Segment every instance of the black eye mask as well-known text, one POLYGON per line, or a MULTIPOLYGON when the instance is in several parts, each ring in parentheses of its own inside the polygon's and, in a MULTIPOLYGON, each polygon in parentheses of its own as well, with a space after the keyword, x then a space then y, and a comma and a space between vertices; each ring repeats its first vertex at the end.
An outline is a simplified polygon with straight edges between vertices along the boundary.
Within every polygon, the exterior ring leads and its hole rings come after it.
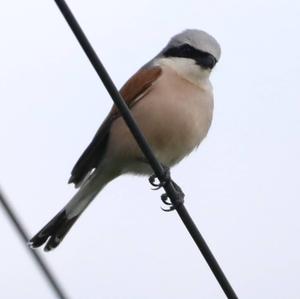
POLYGON ((166 57, 174 57, 189 58, 195 60, 196 63, 206 69, 212 69, 215 65, 217 63, 217 59, 212 55, 206 52, 196 49, 188 44, 184 44, 182 45, 177 47, 173 47, 169 49, 168 49, 162 54, 166 57))

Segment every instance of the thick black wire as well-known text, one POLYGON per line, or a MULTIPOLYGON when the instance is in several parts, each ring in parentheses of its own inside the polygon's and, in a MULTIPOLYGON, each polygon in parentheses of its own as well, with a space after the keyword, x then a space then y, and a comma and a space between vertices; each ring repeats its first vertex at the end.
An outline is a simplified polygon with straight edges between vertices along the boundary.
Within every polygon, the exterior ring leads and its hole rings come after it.
POLYGON ((23 243, 29 252, 44 274, 49 284, 52 288, 56 294, 58 298, 63 299, 67 299, 67 297, 59 284, 57 280, 44 261, 37 251, 31 249, 28 245, 28 243, 29 237, 21 223, 12 208, 8 203, 8 202, 4 197, 1 191, 0 192, 0 201, 3 207, 13 224, 15 228, 18 232, 20 236, 23 241, 23 243))
MULTIPOLYGON (((55 0, 56 3, 64 17, 90 61, 107 90, 115 104, 121 113, 127 125, 154 171, 155 174, 161 182, 166 180, 166 175, 162 166, 157 159, 139 128, 128 107, 122 98, 107 72, 74 16, 65 1, 61 0, 55 0)), ((238 298, 230 284, 212 253, 183 204, 178 204, 179 199, 173 184, 167 184, 163 187, 171 201, 175 204, 177 212, 200 250, 226 295, 227 298, 234 299, 238 298)))

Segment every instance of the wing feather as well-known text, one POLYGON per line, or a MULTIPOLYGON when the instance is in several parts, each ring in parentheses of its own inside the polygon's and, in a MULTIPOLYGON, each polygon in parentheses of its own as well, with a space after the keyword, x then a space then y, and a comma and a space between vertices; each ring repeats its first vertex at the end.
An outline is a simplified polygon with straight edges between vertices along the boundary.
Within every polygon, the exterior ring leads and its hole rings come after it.
MULTIPOLYGON (((113 105, 112 109, 96 133, 93 139, 74 166, 71 172, 71 176, 68 183, 74 183, 76 187, 80 186, 86 177, 90 174, 92 170, 97 168, 104 156, 106 149, 110 131, 110 127, 114 120, 120 116, 117 106, 113 105)), ((130 108, 134 106, 138 100, 139 100, 144 96, 151 86, 158 78, 161 74, 162 70, 159 66, 154 66, 154 67, 142 69, 132 76, 124 85, 121 89, 120 93, 127 104, 130 108)))

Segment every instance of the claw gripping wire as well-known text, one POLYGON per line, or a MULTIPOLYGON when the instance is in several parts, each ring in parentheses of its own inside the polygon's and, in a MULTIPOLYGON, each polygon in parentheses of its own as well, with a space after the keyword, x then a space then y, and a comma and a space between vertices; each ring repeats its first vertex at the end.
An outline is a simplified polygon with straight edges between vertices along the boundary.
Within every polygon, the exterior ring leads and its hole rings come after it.
POLYGON ((168 184, 172 184, 176 192, 176 196, 172 203, 172 201, 169 197, 167 193, 165 193, 161 195, 161 199, 164 204, 168 206, 168 208, 161 208, 163 211, 168 212, 172 211, 176 209, 181 205, 184 203, 184 196, 185 196, 180 187, 172 180, 170 175, 170 171, 168 167, 163 166, 164 172, 164 176, 163 180, 160 180, 159 183, 156 183, 158 177, 154 174, 149 177, 149 181, 152 186, 154 186, 155 187, 151 189, 153 190, 157 190, 161 188, 166 186, 168 184))

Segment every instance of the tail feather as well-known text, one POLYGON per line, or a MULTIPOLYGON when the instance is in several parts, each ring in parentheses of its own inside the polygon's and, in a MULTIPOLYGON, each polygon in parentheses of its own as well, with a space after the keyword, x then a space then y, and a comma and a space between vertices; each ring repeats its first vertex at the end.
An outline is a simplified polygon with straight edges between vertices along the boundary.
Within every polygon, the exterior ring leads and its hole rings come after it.
POLYGON ((46 243, 44 250, 49 251, 57 247, 64 238, 65 236, 76 221, 80 215, 75 216, 72 218, 68 219, 65 210, 62 210, 31 239, 29 243, 32 248, 37 248, 46 243))
POLYGON ((116 174, 108 171, 104 171, 103 173, 93 172, 84 182, 80 187, 78 191, 64 208, 29 241, 29 245, 33 248, 39 247, 46 243, 44 250, 49 251, 55 248, 59 245, 73 225, 90 203, 105 185, 115 177, 117 176, 116 174))

